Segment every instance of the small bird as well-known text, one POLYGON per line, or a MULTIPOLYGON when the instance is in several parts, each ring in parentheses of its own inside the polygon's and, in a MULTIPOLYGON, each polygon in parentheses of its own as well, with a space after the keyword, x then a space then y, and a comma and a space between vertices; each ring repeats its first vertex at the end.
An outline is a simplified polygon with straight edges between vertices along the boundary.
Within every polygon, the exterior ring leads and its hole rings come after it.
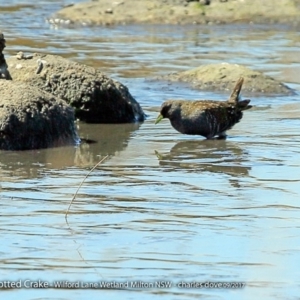
POLYGON ((230 96, 229 100, 225 101, 203 100, 194 101, 182 100, 170 100, 166 101, 162 104, 160 113, 155 122, 155 124, 159 123, 163 118, 168 118, 174 128, 181 133, 192 135, 200 135, 206 137, 207 139, 211 139, 217 135, 219 140, 226 138, 226 130, 230 129, 243 118, 243 110, 251 109, 250 99, 242 100, 240 98, 240 93, 244 80, 242 76, 237 82, 230 96))

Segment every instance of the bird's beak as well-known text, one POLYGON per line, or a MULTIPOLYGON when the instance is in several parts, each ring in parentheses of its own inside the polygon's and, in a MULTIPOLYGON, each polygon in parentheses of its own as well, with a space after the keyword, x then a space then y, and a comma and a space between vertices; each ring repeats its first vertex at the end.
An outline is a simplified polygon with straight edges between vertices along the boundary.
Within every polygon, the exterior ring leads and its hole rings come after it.
POLYGON ((155 125, 161 121, 164 117, 160 114, 159 114, 155 122, 155 125))

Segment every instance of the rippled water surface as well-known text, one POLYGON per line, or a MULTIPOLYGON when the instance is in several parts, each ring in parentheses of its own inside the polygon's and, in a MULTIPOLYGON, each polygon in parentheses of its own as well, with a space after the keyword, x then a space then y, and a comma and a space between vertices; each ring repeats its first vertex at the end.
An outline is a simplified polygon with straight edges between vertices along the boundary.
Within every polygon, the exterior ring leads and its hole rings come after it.
POLYGON ((6 56, 15 55, 17 51, 54 53, 99 68, 108 75, 125 83, 149 116, 143 124, 113 125, 94 125, 78 124, 80 135, 99 142, 77 146, 34 151, 0 153, 1 179, 1 209, 0 224, 1 234, 0 259, 1 269, 0 288, 7 280, 29 284, 38 280, 52 284, 59 280, 81 285, 103 282, 116 282, 124 285, 122 289, 52 289, 1 289, 2 299, 200 299, 299 299, 300 216, 300 104, 298 95, 286 97, 252 97, 253 109, 245 112, 243 120, 232 129, 227 140, 206 141, 201 137, 180 135, 165 120, 154 127, 154 121, 162 101, 171 98, 199 99, 204 98, 225 99, 227 95, 193 90, 186 86, 148 80, 153 76, 189 69, 206 63, 223 62, 238 63, 265 72, 300 92, 300 33, 296 30, 281 26, 267 27, 254 25, 200 26, 140 26, 106 27, 55 27, 44 21, 63 5, 74 1, 13 1, 0 5, 1 28, 7 40, 6 56), (193 282, 234 282, 245 283, 245 288, 182 288, 193 282), (71 206, 66 224, 65 213, 75 192, 91 168, 107 154, 107 160, 87 177, 71 206), (171 281, 172 287, 166 288, 155 286, 155 281, 171 281))

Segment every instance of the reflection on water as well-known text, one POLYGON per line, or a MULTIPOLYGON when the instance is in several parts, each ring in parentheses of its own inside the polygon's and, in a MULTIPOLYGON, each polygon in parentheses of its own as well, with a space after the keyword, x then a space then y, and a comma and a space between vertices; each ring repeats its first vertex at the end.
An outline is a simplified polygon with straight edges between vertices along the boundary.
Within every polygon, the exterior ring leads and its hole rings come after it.
POLYGON ((200 141, 186 141, 177 143, 176 145, 172 147, 169 153, 164 155, 156 151, 156 154, 159 160, 160 165, 169 165, 170 167, 194 171, 194 169, 204 172, 213 172, 222 173, 239 176, 240 175, 244 176, 248 174, 249 167, 243 166, 243 162, 247 161, 246 156, 247 154, 236 144, 220 140, 204 140, 200 141))
POLYGON ((129 141, 131 135, 134 131, 139 129, 140 125, 139 123, 133 124, 124 124, 120 125, 116 124, 88 124, 80 123, 79 128, 78 128, 80 137, 83 141, 76 151, 75 165, 80 166, 93 166, 100 160, 99 157, 109 156, 113 156, 117 153, 123 151, 126 147, 129 141))
POLYGON ((101 160, 101 157, 108 155, 110 158, 125 149, 132 133, 139 128, 140 124, 124 124, 120 125, 114 124, 90 124, 78 123, 78 131, 82 141, 80 145, 76 146, 59 147, 51 149, 42 149, 30 151, 1 151, 0 159, 1 171, 2 176, 6 175, 11 176, 30 177, 34 178, 39 176, 40 170, 47 169, 60 169, 70 167, 91 167, 101 160))
MULTIPOLYGON (((171 72, 183 70, 203 64, 227 61, 246 65, 274 76, 299 91, 299 48, 300 34, 285 27, 243 26, 132 26, 80 28, 53 28, 44 20, 62 5, 62 0, 29 2, 13 0, 6 4, 0 3, 1 17, 7 42, 6 55, 12 55, 21 50, 30 52, 39 51, 57 54, 94 66, 126 84, 150 117, 142 124, 78 124, 79 133, 84 142, 77 147, 68 147, 19 152, 0 151, 0 198, 1 214, 0 218, 1 252, 0 261, 2 280, 44 280, 52 283, 58 280, 87 282, 110 281, 126 282, 141 281, 146 283, 167 280, 172 282, 172 288, 144 288, 127 290, 55 289, 48 290, 40 289, 14 289, 2 290, 6 299, 98 299, 101 291, 101 297, 113 299, 232 299, 299 299, 298 277, 299 243, 300 120, 299 96, 279 97, 252 97, 251 102, 254 106, 228 134, 227 140, 206 141, 202 137, 182 135, 175 131, 167 121, 154 126, 155 118, 162 102, 169 98, 202 99, 223 99, 225 95, 194 90, 182 84, 161 83, 144 79, 171 72), (184 289, 177 285, 181 282, 246 282, 244 289, 184 289), (72 204, 68 219, 70 227, 65 222, 64 215, 76 190, 91 168, 107 154, 108 159, 88 176, 72 204)), ((64 0, 64 5, 75 1, 64 0)))

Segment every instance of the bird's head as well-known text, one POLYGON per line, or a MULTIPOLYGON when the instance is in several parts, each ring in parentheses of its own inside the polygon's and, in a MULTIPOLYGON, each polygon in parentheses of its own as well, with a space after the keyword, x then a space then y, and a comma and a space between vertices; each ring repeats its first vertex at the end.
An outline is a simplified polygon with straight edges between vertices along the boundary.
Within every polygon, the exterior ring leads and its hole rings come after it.
POLYGON ((155 122, 155 124, 159 123, 163 118, 170 118, 170 117, 172 114, 174 106, 173 103, 175 101, 167 101, 163 103, 161 107, 160 113, 157 118, 155 122))

